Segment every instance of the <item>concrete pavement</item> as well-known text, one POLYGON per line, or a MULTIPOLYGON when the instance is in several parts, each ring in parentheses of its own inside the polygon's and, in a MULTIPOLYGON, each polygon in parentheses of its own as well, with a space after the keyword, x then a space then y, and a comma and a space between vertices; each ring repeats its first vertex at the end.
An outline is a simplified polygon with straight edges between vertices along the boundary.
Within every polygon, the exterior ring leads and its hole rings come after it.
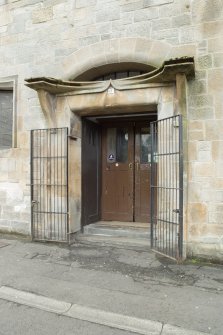
MULTIPOLYGON (((101 244, 79 244, 67 247, 50 244, 32 243, 28 241, 12 239, 2 236, 0 243, 0 286, 6 286, 16 289, 20 292, 31 292, 38 297, 45 297, 73 306, 74 315, 68 318, 77 317, 77 309, 84 308, 82 315, 88 315, 88 322, 94 314, 94 320, 98 324, 111 327, 106 319, 112 315, 119 318, 123 316, 136 321, 145 320, 162 327, 157 329, 157 334, 196 334, 200 332, 218 335, 222 334, 223 286, 223 267, 209 264, 201 264, 196 261, 181 265, 155 255, 151 252, 129 247, 125 248, 109 246, 101 244), (98 320, 95 319, 95 310, 98 316, 98 320)), ((135 329, 123 328, 127 331, 138 331, 135 329)), ((16 301, 21 305, 27 305, 27 303, 16 301)), ((117 321, 115 326, 118 335, 118 328, 117 321)), ((31 306, 37 309, 43 309, 36 306, 31 306)), ((15 301, 9 298, 5 301, 15 301)), ((32 301, 37 302, 39 298, 32 301)), ((1 317, 0 326, 3 321, 1 317)), ((123 320, 119 323, 123 324, 123 320)))

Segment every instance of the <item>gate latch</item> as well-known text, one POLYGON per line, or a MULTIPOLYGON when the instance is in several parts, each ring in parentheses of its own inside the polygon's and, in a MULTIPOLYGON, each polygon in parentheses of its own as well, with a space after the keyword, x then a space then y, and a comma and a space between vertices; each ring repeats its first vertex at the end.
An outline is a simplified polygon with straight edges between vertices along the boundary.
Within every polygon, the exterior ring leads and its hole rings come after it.
POLYGON ((174 209, 173 212, 177 214, 180 214, 180 209, 174 209))

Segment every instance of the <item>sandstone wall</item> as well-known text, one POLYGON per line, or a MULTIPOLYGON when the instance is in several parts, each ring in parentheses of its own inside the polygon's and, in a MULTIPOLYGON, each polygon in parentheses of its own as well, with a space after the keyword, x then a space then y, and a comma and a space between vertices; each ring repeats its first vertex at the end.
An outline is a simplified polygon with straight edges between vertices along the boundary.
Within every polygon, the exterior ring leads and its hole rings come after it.
POLYGON ((0 228, 26 233, 30 232, 29 130, 35 128, 43 128, 47 127, 36 93, 24 86, 24 78, 43 76, 61 78, 72 78, 88 68, 99 65, 116 61, 132 61, 147 62, 154 66, 160 66, 164 60, 182 56, 195 56, 196 79, 188 83, 188 160, 188 205, 187 236, 191 253, 213 254, 217 257, 223 257, 223 178, 222 174, 223 146, 223 115, 222 111, 223 105, 223 45, 222 41, 223 27, 223 0, 67 0, 0 0, 0 79, 18 75, 17 96, 17 147, 9 150, 0 150, 0 228))

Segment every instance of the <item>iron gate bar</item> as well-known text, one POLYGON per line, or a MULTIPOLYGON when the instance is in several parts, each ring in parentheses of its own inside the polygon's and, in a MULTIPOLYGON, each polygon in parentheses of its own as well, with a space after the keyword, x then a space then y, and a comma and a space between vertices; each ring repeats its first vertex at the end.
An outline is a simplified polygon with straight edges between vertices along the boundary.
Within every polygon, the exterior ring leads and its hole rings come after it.
POLYGON ((52 241, 67 242, 68 240, 69 229, 68 220, 69 207, 68 198, 68 128, 51 128, 49 129, 39 129, 31 130, 31 199, 32 203, 31 210, 31 228, 33 240, 46 241, 52 241))
POLYGON ((151 213, 151 246, 153 250, 174 259, 178 259, 182 258, 183 240, 183 148, 182 125, 182 116, 178 115, 156 121, 151 123, 151 143, 152 147, 151 162, 151 195, 150 199, 151 213))

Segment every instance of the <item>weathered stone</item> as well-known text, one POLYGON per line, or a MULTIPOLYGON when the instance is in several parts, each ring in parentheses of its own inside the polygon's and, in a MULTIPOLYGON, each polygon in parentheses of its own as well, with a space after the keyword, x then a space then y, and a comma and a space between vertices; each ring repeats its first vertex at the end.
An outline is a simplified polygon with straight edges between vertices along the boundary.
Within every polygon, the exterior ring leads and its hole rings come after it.
POLYGON ((196 31, 197 31, 197 35, 201 38, 199 39, 207 39, 213 38, 219 36, 219 34, 223 32, 223 22, 221 21, 215 21, 211 22, 204 22, 200 25, 198 25, 196 31))
POLYGON ((53 17, 56 18, 64 18, 68 16, 68 10, 66 4, 62 3, 60 4, 56 4, 58 5, 53 6, 53 17))
MULTIPOLYGON (((218 189, 223 189, 223 178, 215 178, 214 186, 218 189)), ((223 204, 217 204, 215 205, 217 209, 215 210, 221 211, 223 210, 222 205, 223 207, 223 204)))
POLYGON ((154 30, 153 28, 152 32, 151 37, 156 40, 164 39, 170 41, 168 40, 175 38, 179 43, 178 35, 179 37, 179 34, 178 29, 172 29, 158 30, 154 30))
POLYGON ((4 12, 0 12, 0 26, 4 26, 9 24, 11 23, 13 19, 12 20, 12 16, 10 12, 2 11, 4 12))
POLYGON ((154 41, 153 43, 149 43, 149 49, 147 49, 147 56, 146 58, 148 63, 156 67, 159 67, 162 63, 162 59, 166 59, 167 58, 169 53, 170 53, 171 48, 170 44, 161 42, 159 41, 154 41))
POLYGON ((222 18, 223 14, 223 4, 221 0, 208 0, 204 1, 202 0, 198 0, 192 3, 192 11, 193 17, 196 22, 211 21, 218 20, 216 19, 222 18))
POLYGON ((157 31, 158 30, 170 29, 168 28, 171 27, 171 20, 168 18, 164 18, 162 19, 155 20, 152 22, 152 26, 153 30, 157 31))
POLYGON ((210 151, 211 149, 211 141, 200 141, 202 142, 198 142, 198 150, 201 151, 210 151))
POLYGON ((94 36, 90 36, 84 37, 79 39, 79 43, 80 47, 86 46, 89 45, 96 43, 100 41, 100 36, 96 35, 94 36))
POLYGON ((183 27, 180 32, 180 42, 184 44, 185 43, 191 43, 195 42, 195 35, 194 28, 188 27, 190 28, 186 27, 183 27))
POLYGON ((195 130, 193 131, 189 131, 189 135, 188 137, 190 141, 195 141, 195 140, 199 141, 204 140, 204 131, 202 130, 195 130))
POLYGON ((195 176, 200 177, 211 177, 213 173, 214 169, 214 164, 213 162, 209 163, 205 162, 196 162, 195 165, 195 176))
POLYGON ((217 67, 222 68, 223 66, 223 52, 219 53, 217 53, 213 55, 213 61, 214 67, 217 67))
POLYGON ((188 85, 189 87, 189 94, 192 95, 204 94, 207 93, 207 85, 206 80, 197 80, 192 82, 188 85))
POLYGON ((99 10, 96 14, 96 21, 98 22, 107 21, 111 21, 120 19, 120 11, 119 7, 115 6, 107 6, 109 7, 99 10))
POLYGON ((222 114, 223 108, 223 97, 221 93, 221 92, 218 91, 217 95, 216 93, 215 96, 215 115, 216 119, 221 120, 223 119, 223 112, 222 114))
POLYGON ((213 160, 219 160, 223 161, 223 141, 213 141, 212 144, 212 156, 213 160))
POLYGON ((188 125, 190 131, 191 130, 203 130, 204 127, 203 122, 204 121, 193 121, 191 120, 188 125))
POLYGON ((198 107, 195 109, 191 109, 191 119, 197 120, 201 120, 212 119, 214 114, 214 112, 212 108, 198 108, 198 107))
POLYGON ((200 151, 198 154, 198 162, 208 162, 212 160, 211 152, 209 151, 200 151))
POLYGON ((152 8, 148 10, 142 9, 144 10, 138 10, 134 12, 134 20, 135 22, 149 20, 156 18, 159 16, 158 9, 156 8, 152 8))
POLYGON ((190 204, 189 207, 190 211, 189 212, 189 221, 191 222, 204 224, 207 220, 208 214, 207 207, 205 204, 197 203, 192 203, 194 204, 190 204))
POLYGON ((96 5, 97 1, 98 0, 76 0, 75 2, 75 6, 76 8, 80 8, 85 7, 92 6, 96 5))
POLYGON ((129 36, 150 36, 151 26, 150 22, 145 22, 139 23, 137 22, 128 27, 126 31, 126 35, 129 36))
POLYGON ((207 69, 212 67, 212 55, 208 54, 210 55, 206 55, 198 58, 198 65, 199 69, 207 69))
POLYGON ((129 3, 129 2, 125 4, 124 3, 121 7, 121 11, 124 11, 125 12, 137 10, 143 8, 143 1, 141 0, 137 1, 136 1, 129 3))
POLYGON ((172 23, 173 27, 180 27, 188 25, 190 25, 191 21, 191 19, 190 15, 186 14, 181 15, 177 16, 172 19, 172 23))
POLYGON ((166 4, 173 3, 173 0, 144 0, 144 7, 157 6, 166 4))
POLYGON ((213 223, 216 224, 216 223, 219 224, 223 224, 223 220, 222 211, 218 212, 209 212, 209 214, 208 223, 213 224, 213 223))
POLYGON ((47 7, 49 8, 39 8, 34 10, 32 14, 32 21, 34 24, 48 21, 52 19, 53 17, 53 8, 51 7, 47 7))
POLYGON ((216 52, 222 52, 223 50, 222 40, 221 37, 218 37, 210 39, 208 41, 208 51, 209 53, 216 52))
POLYGON ((197 143, 194 141, 189 141, 188 144, 188 156, 189 156, 191 161, 195 161, 197 158, 197 143))
POLYGON ((216 94, 222 92, 221 85, 221 84, 223 81, 223 68, 221 69, 212 69, 209 71, 208 82, 208 88, 210 93, 215 95, 216 94))
POLYGON ((194 203, 201 202, 202 200, 202 196, 203 190, 202 183, 198 182, 189 182, 188 185, 188 190, 190 193, 191 197, 190 202, 194 203))
POLYGON ((198 55, 201 56, 207 55, 208 51, 208 45, 207 41, 203 41, 199 43, 198 46, 198 55))
POLYGON ((223 191, 222 190, 220 191, 216 191, 216 201, 223 202, 223 191))
MULTIPOLYGON (((120 18, 123 24, 125 25, 132 24, 134 21, 134 12, 130 11, 131 12, 121 12, 120 14, 120 18)), ((113 23, 114 25, 114 22, 113 23)))
POLYGON ((103 34, 102 36, 101 34, 101 38, 102 42, 104 40, 110 40, 111 38, 111 34, 103 34))
POLYGON ((1 26, 0 29, 0 34, 1 34, 5 33, 8 29, 7 25, 5 26, 1 26))
POLYGON ((194 56, 196 53, 196 49, 194 44, 189 44, 187 45, 182 45, 174 47, 173 47, 169 56, 169 57, 176 58, 184 57, 189 55, 194 56))
POLYGON ((198 80, 202 79, 206 79, 207 77, 207 72, 204 70, 198 70, 200 71, 196 70, 195 74, 195 78, 198 80))
POLYGON ((207 139, 212 140, 210 141, 216 140, 223 139, 223 132, 222 134, 221 130, 223 126, 223 121, 221 120, 209 120, 209 121, 205 123, 205 131, 207 139))
POLYGON ((213 97, 210 95, 206 95, 202 94, 204 95, 195 95, 190 96, 189 103, 190 106, 193 107, 198 107, 196 108, 203 107, 209 107, 213 106, 213 97))

